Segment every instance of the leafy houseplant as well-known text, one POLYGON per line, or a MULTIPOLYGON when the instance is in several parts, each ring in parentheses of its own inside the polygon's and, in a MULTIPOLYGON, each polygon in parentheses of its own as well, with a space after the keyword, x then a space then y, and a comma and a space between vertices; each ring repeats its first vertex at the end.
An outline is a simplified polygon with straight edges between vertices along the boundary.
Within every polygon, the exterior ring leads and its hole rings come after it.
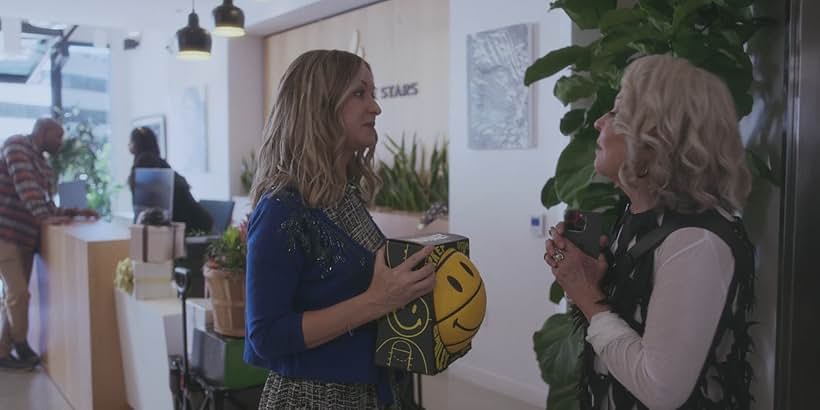
POLYGON ((207 264, 210 268, 243 275, 244 276, 247 250, 247 222, 244 222, 240 227, 232 226, 227 228, 223 234, 216 240, 210 243, 207 254, 207 264))
POLYGON ((113 184, 109 171, 109 158, 110 147, 106 138, 96 135, 99 129, 88 119, 78 115, 80 111, 76 110, 62 114, 63 125, 66 131, 61 149, 56 155, 49 157, 49 163, 58 179, 57 183, 80 180, 86 182, 88 206, 97 211, 100 216, 107 218, 111 216, 111 197, 122 188, 122 184, 113 184))
POLYGON ((208 246, 207 261, 203 270, 207 285, 210 300, 214 310, 214 331, 227 336, 236 337, 244 337, 245 332, 244 319, 245 293, 245 270, 247 250, 247 220, 238 227, 230 227, 215 241, 208 246))
POLYGON ((257 169, 257 162, 255 157, 255 153, 252 151, 248 157, 242 159, 241 164, 240 182, 241 182, 243 189, 246 193, 250 192, 255 174, 257 169))
POLYGON ((408 147, 403 136, 400 143, 386 136, 388 150, 393 156, 393 164, 389 165, 383 161, 379 162, 377 169, 383 184, 375 199, 375 205, 400 210, 412 212, 422 212, 428 210, 435 204, 448 204, 448 172, 447 145, 446 140, 439 149, 438 144, 434 144, 428 160, 425 149, 414 138, 408 147))
MULTIPOLYGON (((633 7, 617 8, 617 0, 558 0, 551 3, 550 9, 562 9, 581 29, 598 29, 602 36, 587 46, 571 46, 552 51, 533 63, 525 73, 525 85, 553 76, 569 66, 572 72, 556 81, 554 95, 565 105, 591 100, 587 107, 570 109, 560 121, 560 133, 571 137, 570 142, 560 155, 554 176, 547 181, 541 192, 542 203, 548 208, 563 202, 570 208, 605 212, 611 224, 623 198, 612 184, 594 175, 594 159, 597 134, 593 122, 611 108, 620 86, 620 80, 624 70, 633 57, 646 54, 670 54, 683 58, 723 79, 732 93, 738 114, 742 117, 751 112, 752 104, 753 64, 745 49, 746 44, 759 29, 769 23, 767 19, 754 17, 751 10, 752 0, 638 0, 633 7)), ((541 329, 534 334, 534 346, 544 381, 551 386, 546 407, 553 409, 575 409, 579 406, 576 387, 580 377, 580 354, 583 343, 582 332, 573 322, 572 314, 556 314, 549 318, 541 329)), ((753 176, 778 184, 767 162, 747 149, 747 161, 753 176)), ((550 300, 556 304, 564 297, 563 291, 556 282, 550 290, 550 300)))

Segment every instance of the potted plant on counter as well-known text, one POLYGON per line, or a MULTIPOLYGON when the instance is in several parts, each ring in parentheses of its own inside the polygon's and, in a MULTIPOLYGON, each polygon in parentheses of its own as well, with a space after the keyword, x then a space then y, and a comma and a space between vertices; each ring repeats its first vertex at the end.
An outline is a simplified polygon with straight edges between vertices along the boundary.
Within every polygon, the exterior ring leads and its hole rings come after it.
POLYGON ((208 246, 207 259, 203 269, 203 273, 206 279, 206 292, 213 306, 214 322, 214 331, 225 336, 238 337, 244 337, 245 333, 244 319, 245 301, 245 270, 247 250, 247 219, 239 227, 231 226, 215 241, 208 246))
POLYGON ((403 136, 399 143, 388 136, 386 140, 386 148, 393 157, 392 162, 379 161, 377 172, 383 184, 375 199, 375 208, 370 210, 374 220, 388 237, 405 237, 431 232, 446 232, 449 227, 447 216, 448 194, 448 174, 447 141, 440 145, 434 144, 428 160, 426 149, 413 138, 411 143, 407 144, 403 136))

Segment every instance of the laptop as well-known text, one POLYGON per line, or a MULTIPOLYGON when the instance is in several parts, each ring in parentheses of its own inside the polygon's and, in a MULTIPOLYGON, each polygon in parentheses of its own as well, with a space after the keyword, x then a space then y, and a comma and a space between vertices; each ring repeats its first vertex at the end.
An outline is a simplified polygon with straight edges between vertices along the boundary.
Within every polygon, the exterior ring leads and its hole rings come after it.
POLYGON ((59 206, 62 208, 70 208, 83 209, 88 208, 88 205, 86 193, 86 183, 83 181, 72 181, 70 182, 65 182, 58 184, 58 190, 59 206))

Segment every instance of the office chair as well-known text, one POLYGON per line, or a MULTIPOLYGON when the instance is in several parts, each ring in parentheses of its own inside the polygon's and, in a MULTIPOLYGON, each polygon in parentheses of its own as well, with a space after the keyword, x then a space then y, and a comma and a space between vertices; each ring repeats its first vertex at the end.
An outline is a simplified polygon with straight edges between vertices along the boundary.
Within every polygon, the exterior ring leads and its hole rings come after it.
POLYGON ((213 235, 221 235, 225 231, 232 221, 232 216, 234 205, 234 201, 204 200, 200 200, 199 202, 209 213, 213 220, 212 228, 210 234, 213 235))

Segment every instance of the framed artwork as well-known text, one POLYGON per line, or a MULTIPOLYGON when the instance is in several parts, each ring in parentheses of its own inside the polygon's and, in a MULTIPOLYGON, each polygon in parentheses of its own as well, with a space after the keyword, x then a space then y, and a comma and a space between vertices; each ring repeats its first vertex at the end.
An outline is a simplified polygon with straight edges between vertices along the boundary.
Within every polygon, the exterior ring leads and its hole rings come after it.
POLYGON ((535 147, 532 114, 534 102, 532 90, 524 85, 524 76, 526 69, 533 61, 533 24, 518 24, 493 30, 468 35, 467 42, 468 119, 468 147, 474 149, 527 149, 535 147))
POLYGON ((165 116, 160 114, 145 116, 135 118, 132 122, 132 128, 145 127, 151 129, 157 137, 161 157, 166 160, 167 156, 167 146, 166 127, 165 116))

